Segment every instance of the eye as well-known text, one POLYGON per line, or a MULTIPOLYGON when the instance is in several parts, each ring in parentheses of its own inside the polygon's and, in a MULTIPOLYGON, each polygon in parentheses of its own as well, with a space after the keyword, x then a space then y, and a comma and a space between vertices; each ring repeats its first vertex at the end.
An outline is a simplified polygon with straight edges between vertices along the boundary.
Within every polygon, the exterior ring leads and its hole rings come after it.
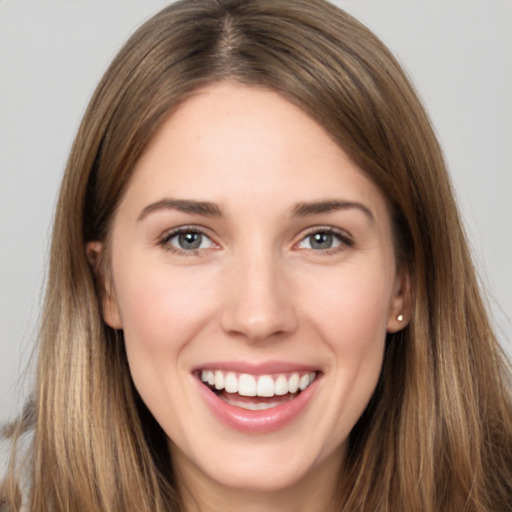
POLYGON ((199 250, 212 248, 214 244, 210 238, 200 231, 196 229, 186 228, 180 228, 165 235, 161 242, 161 243, 166 249, 177 252, 191 252, 199 250))
POLYGON ((331 249, 341 248, 343 246, 352 246, 352 240, 346 236, 330 228, 331 229, 322 229, 311 232, 300 241, 297 248, 306 249, 317 251, 327 251, 331 249))

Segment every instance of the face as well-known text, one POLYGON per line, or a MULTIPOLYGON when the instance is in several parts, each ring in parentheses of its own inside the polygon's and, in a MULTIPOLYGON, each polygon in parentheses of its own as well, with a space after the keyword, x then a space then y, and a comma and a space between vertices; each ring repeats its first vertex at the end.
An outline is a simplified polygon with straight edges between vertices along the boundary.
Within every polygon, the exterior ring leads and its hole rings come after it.
MULTIPOLYGON (((234 491, 282 492, 297 487, 305 490, 317 480, 334 483, 343 459, 347 436, 365 408, 375 388, 381 368, 386 333, 402 327, 396 316, 405 313, 404 284, 396 268, 389 211, 383 195, 318 124, 275 92, 228 83, 217 83, 198 92, 168 118, 137 164, 134 174, 114 217, 110 251, 111 279, 103 306, 106 323, 123 331, 131 374, 138 392, 169 438, 169 446, 180 476, 192 485, 234 491)), ((89 244, 89 254, 101 251, 100 243, 89 244)))

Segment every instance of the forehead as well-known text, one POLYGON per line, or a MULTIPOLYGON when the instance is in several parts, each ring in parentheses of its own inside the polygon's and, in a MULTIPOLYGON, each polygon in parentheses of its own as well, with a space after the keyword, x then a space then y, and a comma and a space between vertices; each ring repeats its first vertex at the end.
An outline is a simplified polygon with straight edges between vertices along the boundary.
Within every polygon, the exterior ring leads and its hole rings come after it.
POLYGON ((223 82, 201 89, 183 103, 167 119, 150 143, 137 163, 126 195, 149 201, 167 197, 191 197, 225 204, 227 210, 238 203, 245 204, 249 198, 252 204, 291 204, 306 200, 321 200, 335 196, 348 200, 365 200, 382 213, 386 211, 385 199, 377 188, 332 139, 324 129, 303 111, 273 91, 227 82, 223 82))

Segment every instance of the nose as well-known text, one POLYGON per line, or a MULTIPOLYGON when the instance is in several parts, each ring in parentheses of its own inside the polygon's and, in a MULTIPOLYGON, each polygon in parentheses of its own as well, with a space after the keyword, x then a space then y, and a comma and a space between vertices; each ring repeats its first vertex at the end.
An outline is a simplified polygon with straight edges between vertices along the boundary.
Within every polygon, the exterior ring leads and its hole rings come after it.
POLYGON ((282 267, 270 253, 258 255, 253 254, 242 261, 235 262, 231 271, 229 283, 225 291, 225 300, 221 320, 223 330, 233 336, 246 339, 251 342, 257 342, 284 337, 294 332, 299 324, 293 301, 293 291, 282 267))

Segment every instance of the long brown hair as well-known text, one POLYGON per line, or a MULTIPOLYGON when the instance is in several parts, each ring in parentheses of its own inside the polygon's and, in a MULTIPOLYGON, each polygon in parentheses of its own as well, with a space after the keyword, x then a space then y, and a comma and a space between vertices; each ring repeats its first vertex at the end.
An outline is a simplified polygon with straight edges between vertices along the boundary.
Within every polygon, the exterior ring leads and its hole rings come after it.
MULTIPOLYGON (((350 435, 349 452, 340 484, 339 511, 496 512, 510 510, 512 499, 512 408, 508 367, 493 334, 481 297, 441 152, 428 118, 409 82, 390 52, 370 31, 341 10, 322 0, 182 0, 169 6, 141 27, 124 46, 102 79, 88 107, 70 155, 57 206, 46 297, 43 309, 35 399, 24 420, 15 425, 15 438, 28 429, 35 430, 28 463, 30 475, 30 511, 182 511, 165 435, 133 389, 121 335, 102 322, 97 281, 84 253, 87 241, 106 240, 111 220, 139 156, 167 116, 196 89, 223 79, 275 90, 313 117, 372 179, 386 197, 392 212, 399 264, 408 271, 412 285, 412 315, 407 329, 388 337, 382 375, 372 400, 350 435)), ((5 487, 5 502, 16 508, 15 459, 5 487)))

